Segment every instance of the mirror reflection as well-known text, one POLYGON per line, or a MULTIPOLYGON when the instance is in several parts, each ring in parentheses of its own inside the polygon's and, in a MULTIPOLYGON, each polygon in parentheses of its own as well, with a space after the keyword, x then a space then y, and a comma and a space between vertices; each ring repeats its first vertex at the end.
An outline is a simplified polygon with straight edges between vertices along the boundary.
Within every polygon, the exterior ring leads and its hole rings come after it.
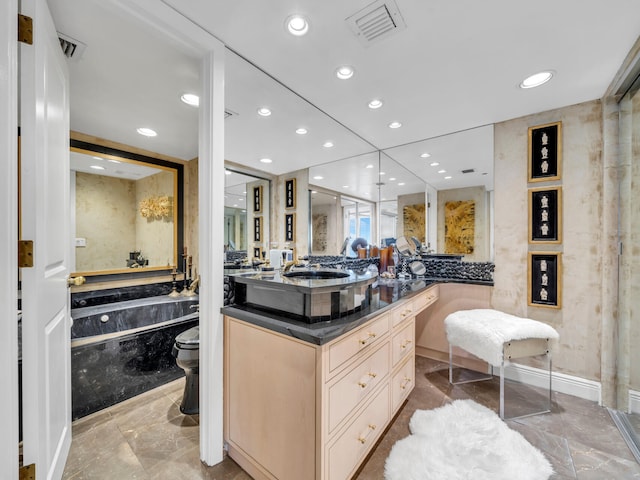
POLYGON ((259 216, 265 219, 262 233, 267 239, 269 234, 269 212, 270 180, 243 173, 227 168, 225 172, 225 184, 224 233, 224 244, 225 252, 236 252, 233 258, 247 257, 251 260, 256 252, 247 251, 253 240, 249 236, 252 232, 252 224, 247 223, 250 216, 259 216), (254 197, 254 188, 260 193, 260 202, 256 204, 254 197))
POLYGON ((72 191, 72 201, 75 206, 75 271, 83 275, 148 270, 170 269, 177 264, 177 234, 178 214, 180 207, 178 200, 178 177, 176 169, 161 165, 155 165, 107 154, 72 148, 70 156, 72 191))

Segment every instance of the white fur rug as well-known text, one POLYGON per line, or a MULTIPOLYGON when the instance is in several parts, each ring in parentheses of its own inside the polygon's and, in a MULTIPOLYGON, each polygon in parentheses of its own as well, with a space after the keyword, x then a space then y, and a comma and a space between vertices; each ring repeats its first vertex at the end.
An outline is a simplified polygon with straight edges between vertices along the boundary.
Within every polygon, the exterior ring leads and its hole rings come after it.
POLYGON ((551 465, 540 451, 534 447, 519 433, 509 428, 495 412, 471 400, 458 400, 434 410, 417 410, 410 421, 411 435, 397 442, 392 449, 385 465, 385 480, 547 480, 553 472, 551 465))

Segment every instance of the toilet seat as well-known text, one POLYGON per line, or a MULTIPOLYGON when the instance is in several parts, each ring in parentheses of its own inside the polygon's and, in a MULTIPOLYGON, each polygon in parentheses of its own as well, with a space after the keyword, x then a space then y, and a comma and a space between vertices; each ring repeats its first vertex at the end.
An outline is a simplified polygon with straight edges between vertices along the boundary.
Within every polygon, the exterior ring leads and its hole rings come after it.
POLYGON ((199 348, 199 326, 196 326, 183 332, 176 336, 175 343, 176 347, 180 349, 190 350, 194 350, 199 348))

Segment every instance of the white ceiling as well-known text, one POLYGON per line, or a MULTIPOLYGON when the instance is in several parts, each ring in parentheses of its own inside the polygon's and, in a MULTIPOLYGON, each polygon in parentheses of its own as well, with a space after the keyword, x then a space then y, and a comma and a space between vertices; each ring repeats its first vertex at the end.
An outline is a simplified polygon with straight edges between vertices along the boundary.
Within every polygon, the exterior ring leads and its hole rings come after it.
MULTIPOLYGON (((636 0, 540 0, 533 2, 506 0, 395 0, 407 28, 366 47, 350 31, 345 19, 369 4, 371 0, 291 0, 269 1, 247 0, 163 0, 227 44, 225 108, 235 113, 225 121, 225 157, 232 162, 278 174, 386 149, 386 154, 438 189, 481 183, 492 189, 493 123, 602 97, 626 55, 640 33, 640 3, 636 0), (293 12, 307 15, 312 25, 308 34, 297 39, 284 30, 284 19, 293 12), (516 86, 528 75, 547 68, 557 72, 552 81, 536 89, 522 90, 516 86), (351 80, 339 81, 333 71, 342 64, 354 65, 356 72, 351 80), (427 164, 436 159, 453 179, 446 181, 427 164), (384 99, 384 107, 371 111, 366 105, 374 96, 384 99), (266 104, 274 111, 270 117, 258 117, 256 109, 266 104), (394 131, 386 126, 395 119, 404 125, 394 131), (304 137, 293 133, 301 125, 310 130, 304 137), (433 156, 425 160, 415 156, 426 150, 433 156), (476 173, 462 176, 461 169, 476 168, 476 173), (336 145, 330 149, 321 147, 327 139, 336 145), (274 160, 268 165, 258 162, 263 156, 274 160)), ((179 45, 123 15, 112 0, 48 0, 58 31, 87 44, 83 57, 69 62, 71 75, 71 126, 74 130, 183 159, 197 157, 197 110, 180 102, 180 94, 199 90, 198 62, 179 45), (144 138, 134 132, 140 125, 157 129, 158 137, 144 138)), ((344 175, 340 183, 353 184, 358 180, 344 175)))

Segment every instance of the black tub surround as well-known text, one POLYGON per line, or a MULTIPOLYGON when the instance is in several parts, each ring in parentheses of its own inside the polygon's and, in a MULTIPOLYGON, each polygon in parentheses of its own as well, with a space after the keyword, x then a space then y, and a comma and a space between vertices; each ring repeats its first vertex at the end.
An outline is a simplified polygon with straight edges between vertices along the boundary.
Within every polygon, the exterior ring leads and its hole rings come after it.
POLYGON ((82 417, 184 376, 184 371, 176 365, 171 351, 176 335, 199 324, 199 313, 192 307, 198 303, 198 296, 173 298, 163 295, 159 296, 72 309, 71 314, 73 321, 71 332, 72 416, 74 420, 82 417))
MULTIPOLYGON (((74 293, 71 296, 71 308, 74 309, 118 302, 165 295, 170 293, 172 289, 172 282, 165 282, 108 289, 96 290, 74 293)), ((178 282, 178 290, 182 290, 182 282, 178 282)))

